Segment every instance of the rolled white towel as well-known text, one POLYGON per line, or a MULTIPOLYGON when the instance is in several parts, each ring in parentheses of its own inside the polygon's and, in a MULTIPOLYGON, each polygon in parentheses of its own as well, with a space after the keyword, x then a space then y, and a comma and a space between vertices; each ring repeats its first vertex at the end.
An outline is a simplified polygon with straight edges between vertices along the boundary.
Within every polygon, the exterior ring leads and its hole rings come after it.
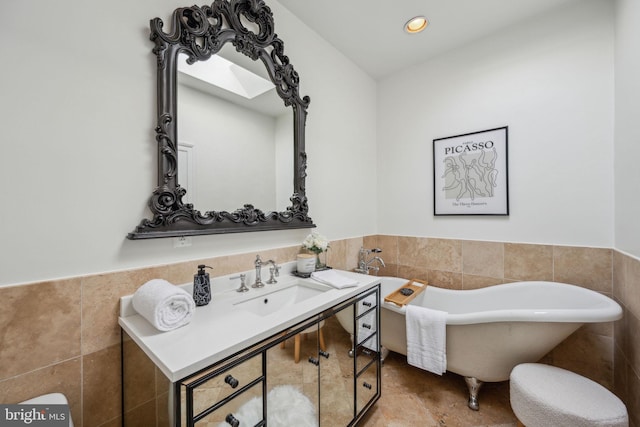
POLYGON ((132 299, 132 303, 135 310, 156 328, 161 331, 167 331, 175 329, 185 325, 190 322, 196 307, 192 296, 181 288, 173 285, 167 281, 162 279, 152 279, 138 288, 134 294, 132 299))

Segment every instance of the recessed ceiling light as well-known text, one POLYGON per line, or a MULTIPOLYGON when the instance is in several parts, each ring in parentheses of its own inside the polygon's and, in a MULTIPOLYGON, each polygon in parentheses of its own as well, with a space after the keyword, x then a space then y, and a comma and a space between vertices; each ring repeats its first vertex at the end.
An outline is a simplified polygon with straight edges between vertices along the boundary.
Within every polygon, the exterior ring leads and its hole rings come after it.
POLYGON ((405 25, 405 31, 410 34, 418 33, 422 31, 427 27, 428 23, 427 19, 423 16, 416 16, 408 21, 405 25))

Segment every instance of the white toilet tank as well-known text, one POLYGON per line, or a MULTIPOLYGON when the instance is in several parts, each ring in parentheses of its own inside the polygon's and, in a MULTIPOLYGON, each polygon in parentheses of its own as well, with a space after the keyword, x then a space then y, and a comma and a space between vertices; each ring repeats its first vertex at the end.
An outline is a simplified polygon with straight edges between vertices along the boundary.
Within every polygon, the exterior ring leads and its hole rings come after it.
MULTIPOLYGON (((65 395, 60 393, 52 393, 50 394, 42 395, 19 403, 22 404, 31 404, 44 405, 51 404, 68 405, 68 401, 65 395)), ((71 414, 69 414, 69 427, 74 427, 71 417, 71 414)))

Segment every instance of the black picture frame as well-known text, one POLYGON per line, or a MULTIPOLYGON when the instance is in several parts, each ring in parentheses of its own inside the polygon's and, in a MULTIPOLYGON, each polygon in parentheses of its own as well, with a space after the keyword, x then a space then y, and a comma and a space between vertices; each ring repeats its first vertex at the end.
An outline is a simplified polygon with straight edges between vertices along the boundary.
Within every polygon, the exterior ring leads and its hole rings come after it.
POLYGON ((433 184, 434 216, 459 215, 492 215, 509 216, 508 155, 508 125, 497 128, 434 139, 433 144, 433 184))

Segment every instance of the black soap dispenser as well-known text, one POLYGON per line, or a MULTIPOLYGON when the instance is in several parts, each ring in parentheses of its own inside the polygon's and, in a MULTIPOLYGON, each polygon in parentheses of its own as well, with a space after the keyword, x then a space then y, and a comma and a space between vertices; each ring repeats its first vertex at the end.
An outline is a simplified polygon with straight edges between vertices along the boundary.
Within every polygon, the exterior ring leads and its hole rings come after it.
POLYGON ((194 275, 193 296, 196 306, 203 306, 208 304, 211 300, 211 290, 210 279, 209 274, 205 272, 204 268, 213 268, 205 265, 198 265, 198 272, 194 275))

